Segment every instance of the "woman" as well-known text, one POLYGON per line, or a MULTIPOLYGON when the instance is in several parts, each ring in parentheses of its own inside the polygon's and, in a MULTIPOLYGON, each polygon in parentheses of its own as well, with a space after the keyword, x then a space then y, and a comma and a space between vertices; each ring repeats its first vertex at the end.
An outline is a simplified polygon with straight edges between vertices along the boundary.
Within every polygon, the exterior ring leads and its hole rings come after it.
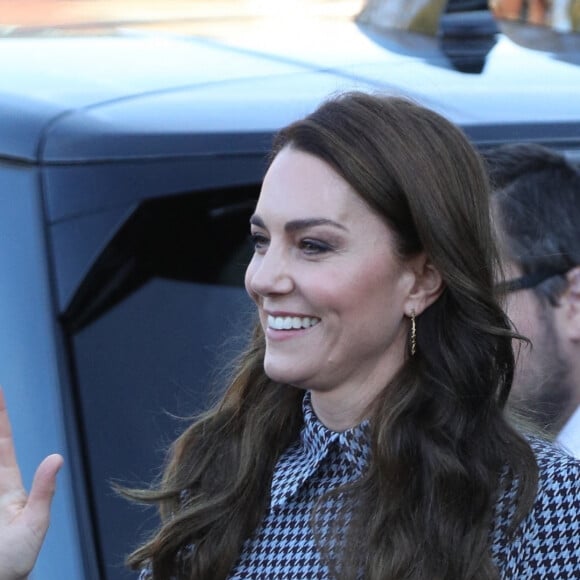
POLYGON ((489 218, 488 187, 480 159, 459 130, 437 114, 403 99, 350 93, 325 102, 316 112, 279 132, 251 225, 255 251, 247 270, 246 286, 257 307, 260 322, 222 400, 184 432, 174 445, 162 480, 156 489, 126 491, 131 498, 160 505, 162 524, 155 534, 128 558, 144 579, 416 579, 571 578, 580 575, 580 464, 539 440, 522 436, 510 423, 505 410, 514 368, 511 328, 493 293, 498 264, 489 218), (564 526, 555 520, 566 513, 564 526))
POLYGON ((255 252, 246 274, 246 287, 257 306, 260 319, 251 344, 221 402, 187 430, 176 443, 159 490, 131 494, 136 499, 160 502, 164 523, 155 536, 130 556, 132 566, 148 565, 142 578, 255 578, 476 579, 533 577, 545 565, 558 578, 566 577, 564 565, 536 550, 539 539, 580 574, 579 464, 536 441, 527 441, 511 426, 504 411, 514 369, 511 327, 493 296, 497 262, 489 218, 487 181, 479 158, 460 131, 438 115, 405 100, 354 93, 331 100, 278 135, 251 226, 255 252), (549 524, 545 516, 563 503, 576 515, 576 523, 563 530, 549 524))

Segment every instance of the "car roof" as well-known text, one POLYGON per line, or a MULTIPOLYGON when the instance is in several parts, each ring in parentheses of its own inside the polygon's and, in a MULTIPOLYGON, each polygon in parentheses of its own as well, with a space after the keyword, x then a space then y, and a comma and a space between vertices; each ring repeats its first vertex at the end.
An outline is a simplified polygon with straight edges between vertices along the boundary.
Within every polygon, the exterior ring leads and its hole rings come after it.
POLYGON ((450 45, 438 39, 408 32, 367 30, 351 21, 317 21, 297 29, 284 27, 258 34, 240 30, 218 38, 170 35, 144 31, 117 31, 117 36, 32 38, 14 37, 0 39, 0 107, 4 126, 0 136, 0 157, 43 163, 79 163, 140 157, 172 157, 267 150, 269 142, 253 137, 267 134, 310 111, 328 95, 354 89, 406 95, 432 107, 466 128, 513 126, 522 131, 521 139, 534 137, 523 126, 557 126, 559 138, 578 141, 580 130, 580 35, 572 35, 565 51, 544 39, 541 51, 512 40, 504 31, 484 38, 461 38, 450 45), (465 61, 481 61, 465 73, 465 61))

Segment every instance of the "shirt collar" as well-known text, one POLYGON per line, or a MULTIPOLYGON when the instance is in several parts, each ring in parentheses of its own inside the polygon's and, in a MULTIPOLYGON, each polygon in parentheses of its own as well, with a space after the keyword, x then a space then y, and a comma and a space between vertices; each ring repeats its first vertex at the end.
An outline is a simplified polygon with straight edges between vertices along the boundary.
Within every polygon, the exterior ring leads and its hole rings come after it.
POLYGON ((366 420, 352 428, 339 432, 330 430, 317 417, 312 406, 311 392, 307 391, 302 402, 304 421, 304 426, 301 433, 302 444, 306 453, 313 459, 317 456, 321 460, 326 454, 331 444, 335 442, 338 448, 355 471, 357 478, 364 472, 370 458, 370 422, 366 420))
POLYGON ((366 470, 370 458, 369 427, 368 421, 342 432, 332 431, 322 424, 312 408, 310 392, 306 392, 302 404, 304 424, 299 437, 286 451, 280 459, 274 471, 271 492, 271 508, 275 510, 286 504, 288 500, 296 495, 303 484, 315 474, 319 467, 329 454, 333 454, 331 461, 347 465, 348 478, 343 483, 351 482, 361 477, 366 470))

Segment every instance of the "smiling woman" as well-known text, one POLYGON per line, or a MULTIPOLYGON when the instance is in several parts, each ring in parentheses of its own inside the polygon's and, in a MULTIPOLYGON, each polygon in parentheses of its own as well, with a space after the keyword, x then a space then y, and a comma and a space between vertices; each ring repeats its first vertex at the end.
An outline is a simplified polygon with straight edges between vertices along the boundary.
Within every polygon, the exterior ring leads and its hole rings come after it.
POLYGON ((424 255, 404 262, 398 258, 395 238, 381 216, 369 210, 368 206, 343 178, 319 158, 289 146, 284 148, 275 158, 265 178, 259 202, 251 222, 256 251, 246 273, 246 289, 257 304, 266 343, 264 367, 270 379, 312 390, 313 409, 327 426, 339 431, 351 427, 363 418, 367 406, 390 380, 403 362, 409 320, 413 311, 418 314, 438 296, 442 288, 440 278, 432 267, 426 266, 424 255))
POLYGON ((488 579, 534 577, 541 568, 554 578, 580 573, 580 465, 545 443, 518 433, 504 408, 513 376, 512 334, 506 316, 495 301, 493 282, 497 259, 489 218, 488 185, 481 161, 460 130, 435 113, 403 99, 349 93, 326 102, 317 111, 279 132, 250 227, 255 251, 246 273, 246 289, 258 308, 259 323, 222 400, 186 430, 174 445, 164 477, 154 490, 124 490, 131 498, 160 505, 163 524, 128 560, 144 578, 240 579, 488 579), (552 525, 552 514, 563 506, 571 518, 566 526, 552 525))
MULTIPOLYGON (((488 182, 481 159, 462 132, 439 114, 405 99, 354 92, 335 97, 277 134, 257 204, 249 222, 255 250, 246 274, 246 288, 259 314, 253 334, 220 400, 186 429, 173 444, 162 479, 150 488, 119 490, 130 498, 160 507, 161 525, 127 559, 143 580, 333 580, 489 580, 531 578, 577 578, 580 574, 580 463, 543 441, 516 430, 505 407, 514 374, 513 333, 493 289, 498 260, 490 219, 488 182)), ((9 537, 10 525, 0 519, 0 539, 9 537)), ((57 465, 53 464, 47 487, 51 490, 57 465)), ((21 553, 12 546, 8 552, 16 562, 21 553)), ((46 519, 47 502, 36 508, 46 519)))

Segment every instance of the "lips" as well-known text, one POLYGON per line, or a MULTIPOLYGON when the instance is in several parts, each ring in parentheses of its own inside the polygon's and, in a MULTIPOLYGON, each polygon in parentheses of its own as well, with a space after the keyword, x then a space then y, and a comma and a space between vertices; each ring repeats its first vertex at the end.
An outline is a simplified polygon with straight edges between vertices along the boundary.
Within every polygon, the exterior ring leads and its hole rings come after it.
POLYGON ((269 328, 276 330, 294 330, 307 329, 319 323, 321 319, 314 317, 286 316, 276 316, 268 315, 267 322, 269 328))

